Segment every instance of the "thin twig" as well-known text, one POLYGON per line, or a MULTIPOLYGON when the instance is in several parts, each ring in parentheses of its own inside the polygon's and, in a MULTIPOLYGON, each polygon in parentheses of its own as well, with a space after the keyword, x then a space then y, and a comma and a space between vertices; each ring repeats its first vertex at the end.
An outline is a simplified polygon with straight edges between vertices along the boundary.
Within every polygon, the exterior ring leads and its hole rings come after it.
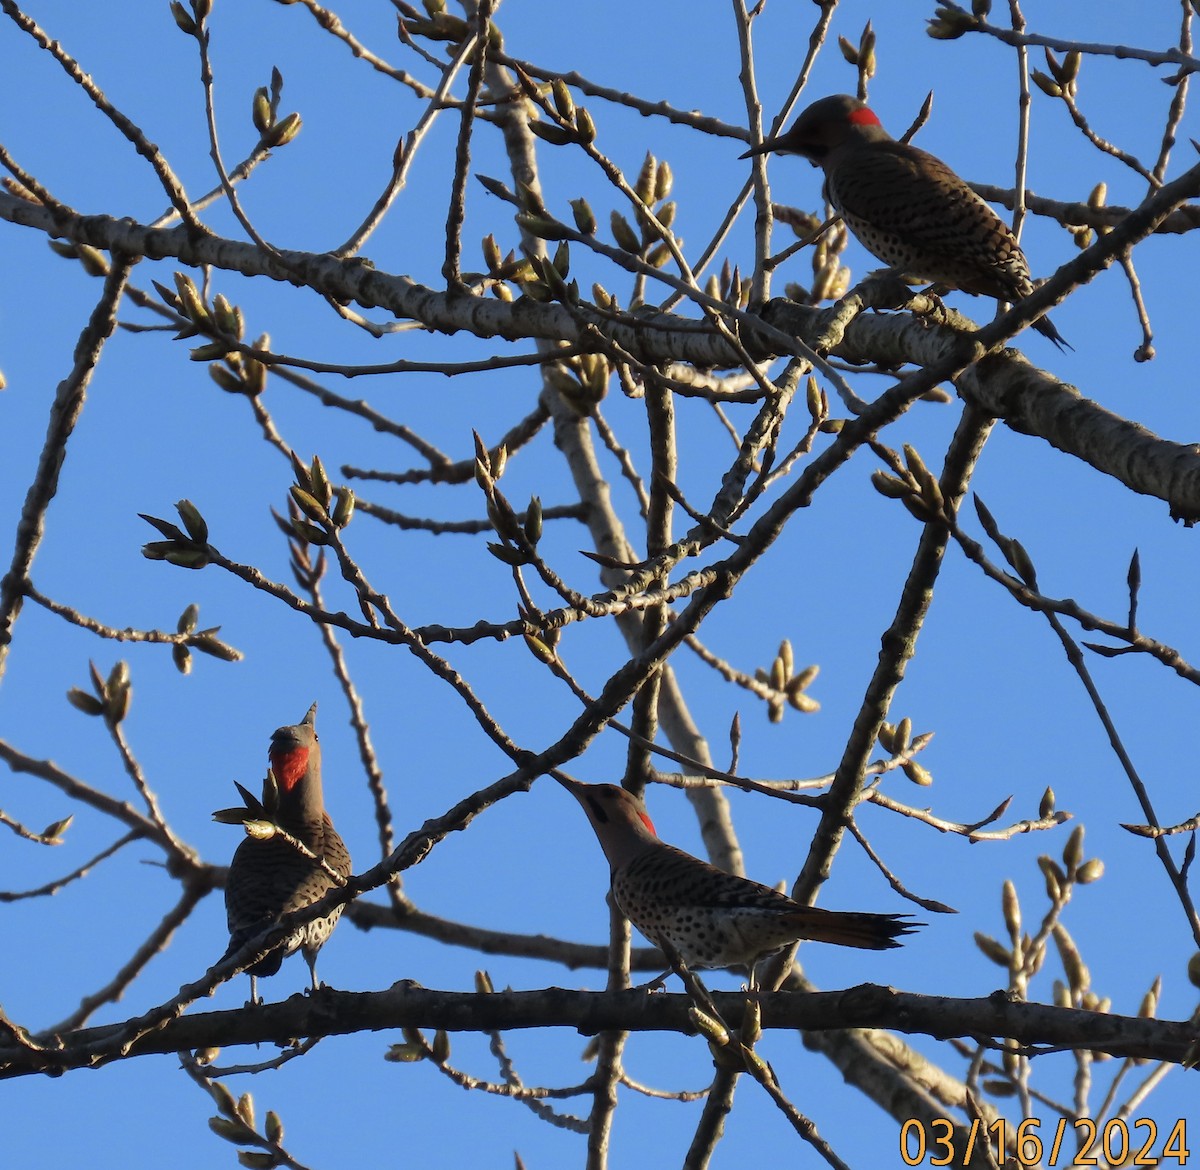
POLYGON ((52 1027, 49 1032, 64 1034, 82 1027, 95 1011, 106 1004, 117 1002, 155 956, 165 950, 176 930, 187 920, 198 903, 208 894, 210 887, 201 875, 186 881, 180 898, 108 982, 92 994, 84 997, 76 1010, 52 1027))
POLYGON ((484 75, 484 66, 491 29, 491 15, 496 0, 479 0, 473 6, 472 20, 475 26, 474 32, 459 45, 456 59, 463 60, 472 57, 466 97, 460 111, 460 123, 445 231, 445 258, 442 273, 450 290, 463 288, 461 273, 462 229, 465 218, 465 200, 470 167, 470 149, 474 120, 484 75))
MULTIPOLYGON (((1152 173, 1155 180, 1160 184, 1164 181, 1172 149, 1175 143, 1177 132, 1185 110, 1190 89, 1191 72, 1183 72, 1173 86, 1168 116, 1164 127, 1158 155, 1152 173)), ((1183 2, 1179 43, 1180 52, 1191 56, 1192 50, 1192 23, 1195 15, 1194 6, 1183 2)))
MULTIPOLYGON (((51 405, 47 433, 32 484, 28 490, 17 529, 12 561, 8 572, 0 583, 0 680, 4 674, 15 623, 21 610, 33 562, 44 534, 46 512, 57 491, 68 444, 82 411, 90 381, 104 347, 116 324, 116 315, 134 260, 115 256, 98 301, 75 346, 72 370, 59 385, 51 405)), ((11 9, 10 0, 0 0, 7 12, 11 9)))
MULTIPOLYGON (((26 598, 67 621, 102 638, 124 643, 162 644, 195 647, 203 652, 205 646, 212 646, 215 640, 214 633, 219 627, 199 631, 171 633, 159 630, 139 630, 128 627, 120 630, 81 613, 73 607, 57 602, 43 594, 30 582, 26 583, 25 594, 26 598)), ((221 642, 222 656, 231 661, 241 661, 245 657, 242 652, 221 642)))
MULTIPOLYGON (((134 841, 140 839, 141 834, 130 832, 124 835, 69 873, 33 889, 18 891, 0 891, 0 902, 6 903, 56 894, 69 884, 85 877, 91 870, 124 847, 134 841)), ((11 823, 7 817, 2 817, 6 823, 11 823)))
MULTIPOLYGON (((395 846, 392 812, 382 769, 372 741, 361 697, 351 675, 344 651, 332 627, 320 623, 320 635, 330 657, 334 674, 340 685, 350 710, 350 719, 358 744, 360 757, 374 804, 381 854, 382 858, 391 855, 395 846)), ((315 606, 323 608, 320 586, 320 572, 314 572, 308 557, 308 547, 297 541, 292 541, 292 557, 299 562, 297 576, 307 569, 311 597, 315 606)), ((401 882, 398 876, 385 887, 396 909, 403 910, 407 904, 401 892, 401 882)))
MULTIPOLYGON (((441 112, 453 103, 449 98, 451 87, 462 65, 478 43, 476 38, 468 37, 457 47, 454 57, 444 71, 436 89, 428 94, 428 101, 424 112, 412 130, 396 144, 392 160, 392 173, 387 184, 368 214, 346 241, 333 250, 333 254, 340 257, 351 257, 359 251, 381 223, 405 184, 408 171, 416 155, 417 149, 441 112)), ((473 117, 477 102, 477 98, 468 102, 473 117)), ((465 118, 468 107, 462 107, 465 118)), ((316 5, 306 4, 315 10, 316 5)))
POLYGON ((171 203, 191 232, 206 234, 207 230, 196 217, 185 190, 158 149, 132 121, 112 104, 91 77, 57 40, 53 39, 45 32, 11 0, 0 0, 0 8, 27 34, 56 60, 71 79, 82 89, 97 108, 151 165, 171 203))
MULTIPOLYGON (((810 903, 827 877, 845 831, 846 822, 863 788, 865 766, 915 646, 930 605, 949 536, 945 525, 935 520, 925 526, 891 626, 885 634, 878 664, 867 686, 861 706, 801 872, 794 886, 793 897, 802 902, 810 903)), ((948 448, 940 483, 947 513, 953 514, 965 490, 993 423, 968 407, 948 448)), ((771 960, 776 985, 790 963, 790 954, 785 961, 771 960)))
MULTIPOLYGON (((428 459, 431 467, 395 472, 365 469, 344 464, 340 471, 348 478, 357 478, 396 484, 425 483, 470 483, 474 477, 474 455, 461 461, 452 461, 405 427, 401 437, 414 446, 428 459)), ((511 427, 490 450, 503 447, 510 456, 532 441, 549 419, 549 412, 540 401, 531 412, 511 427)))
POLYGON ((974 17, 972 30, 984 33, 1003 43, 1013 46, 1036 46, 1048 48, 1062 53, 1077 52, 1085 56, 1105 56, 1143 61, 1152 65, 1176 65, 1189 72, 1200 70, 1200 59, 1176 48, 1161 51, 1141 49, 1133 46, 1080 41, 1034 33, 1016 32, 988 23, 984 18, 974 17))
POLYGON ((169 864, 180 865, 185 869, 193 869, 198 859, 196 851, 181 841, 168 824, 159 804, 157 796, 149 784, 141 767, 126 739, 122 722, 106 719, 105 723, 117 748, 126 771, 146 806, 150 818, 158 828, 160 841, 164 843, 169 856, 169 864))

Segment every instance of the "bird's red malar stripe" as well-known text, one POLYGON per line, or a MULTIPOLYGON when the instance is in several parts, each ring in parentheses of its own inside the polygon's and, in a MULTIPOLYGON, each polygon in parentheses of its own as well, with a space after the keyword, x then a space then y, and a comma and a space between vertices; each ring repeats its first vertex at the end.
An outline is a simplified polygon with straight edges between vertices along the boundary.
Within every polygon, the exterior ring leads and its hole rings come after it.
POLYGON ((872 110, 864 107, 865 108, 856 109, 851 112, 848 119, 850 123, 860 125, 881 125, 880 120, 872 110))
POLYGON ((296 785, 307 769, 309 748, 301 746, 289 750, 270 753, 270 763, 278 783, 284 791, 289 791, 296 785))

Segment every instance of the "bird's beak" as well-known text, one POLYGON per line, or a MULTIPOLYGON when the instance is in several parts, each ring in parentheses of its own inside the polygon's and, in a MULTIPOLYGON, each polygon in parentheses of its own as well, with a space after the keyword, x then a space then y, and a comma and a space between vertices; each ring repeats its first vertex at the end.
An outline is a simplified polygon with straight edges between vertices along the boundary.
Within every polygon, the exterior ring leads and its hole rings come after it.
POLYGON ((780 150, 786 154, 796 154, 796 149, 792 144, 792 133, 790 129, 785 134, 773 134, 768 138, 764 138, 757 146, 753 146, 738 158, 753 158, 757 155, 769 155, 771 151, 780 150))
POLYGON ((769 153, 774 149, 778 139, 773 137, 765 140, 761 143, 739 156, 739 159, 746 159, 752 157, 769 153))
POLYGON ((552 778, 569 791, 574 796, 578 799, 583 788, 583 784, 552 773, 552 778))

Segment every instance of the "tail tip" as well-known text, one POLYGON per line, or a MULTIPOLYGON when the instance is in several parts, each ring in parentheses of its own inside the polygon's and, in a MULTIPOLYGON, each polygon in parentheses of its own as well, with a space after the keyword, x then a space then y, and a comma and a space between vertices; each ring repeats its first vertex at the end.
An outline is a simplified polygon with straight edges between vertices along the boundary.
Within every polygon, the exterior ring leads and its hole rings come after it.
POLYGON ((1073 352, 1074 348, 1061 334, 1047 316, 1034 321, 1033 327, 1037 332, 1046 337, 1062 352, 1069 350, 1073 352))

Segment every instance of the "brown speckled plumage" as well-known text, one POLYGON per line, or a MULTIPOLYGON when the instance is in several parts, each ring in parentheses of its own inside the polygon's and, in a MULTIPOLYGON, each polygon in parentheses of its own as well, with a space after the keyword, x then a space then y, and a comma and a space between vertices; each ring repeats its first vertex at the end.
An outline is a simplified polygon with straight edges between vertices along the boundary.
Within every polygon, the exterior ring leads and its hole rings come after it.
MULTIPOLYGON (((845 94, 819 99, 802 112, 787 132, 763 143, 747 154, 774 152, 801 155, 825 171, 825 195, 857 239, 884 263, 914 278, 952 289, 1015 303, 1034 291, 1025 254, 1011 231, 986 201, 940 159, 917 147, 895 141, 863 102, 845 94)), ((1062 348, 1067 343, 1045 316, 1032 326, 1062 348)))
POLYGON ((913 929, 900 915, 831 911, 805 906, 764 885, 726 872, 658 839, 642 805, 627 791, 611 784, 586 785, 558 778, 583 807, 610 863, 612 891, 620 908, 641 933, 661 948, 675 950, 689 968, 747 967, 752 977, 757 962, 802 939, 869 949, 886 949, 901 945, 896 939, 913 929))
MULTIPOLYGON (((262 841, 249 836, 238 846, 231 863, 224 893, 230 938, 227 956, 278 920, 284 914, 314 903, 336 884, 324 868, 277 836, 262 841)), ((271 737, 270 758, 278 789, 278 806, 272 814, 275 822, 343 878, 351 874, 351 856, 323 806, 320 747, 315 729, 315 703, 300 724, 278 728, 271 737)), ((340 907, 330 915, 308 923, 248 971, 251 977, 252 999, 257 999, 256 978, 276 974, 285 957, 301 949, 309 966, 313 990, 319 987, 315 972, 316 955, 331 934, 341 913, 340 907)))

